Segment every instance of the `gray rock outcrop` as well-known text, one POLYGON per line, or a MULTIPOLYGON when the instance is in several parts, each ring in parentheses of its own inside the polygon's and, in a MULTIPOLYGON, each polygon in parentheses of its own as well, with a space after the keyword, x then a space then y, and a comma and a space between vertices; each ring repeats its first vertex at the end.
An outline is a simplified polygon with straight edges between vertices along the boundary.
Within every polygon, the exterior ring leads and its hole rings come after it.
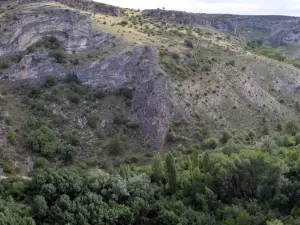
POLYGON ((222 14, 186 13, 188 12, 162 10, 157 9, 155 10, 144 10, 143 12, 144 16, 156 19, 179 24, 188 25, 199 25, 216 29, 225 32, 227 32, 238 35, 250 36, 257 35, 257 33, 263 34, 262 37, 267 37, 266 40, 271 44, 300 44, 300 17, 280 16, 254 16, 222 14))
POLYGON ((171 89, 168 78, 160 68, 158 64, 158 53, 155 47, 138 47, 132 50, 103 61, 95 62, 88 68, 75 71, 76 74, 83 83, 93 88, 98 88, 112 91, 122 88, 128 88, 133 90, 133 96, 131 110, 131 118, 132 122, 138 124, 142 133, 145 134, 145 138, 149 143, 156 148, 162 148, 172 119, 175 115, 176 110, 173 101, 172 103, 171 89))
POLYGON ((4 17, 0 19, 0 23, 2 26, 2 33, 0 36, 0 57, 8 54, 12 54, 17 52, 24 51, 45 36, 55 36, 62 44, 67 51, 79 51, 107 41, 110 37, 107 32, 99 31, 93 29, 91 18, 88 15, 77 13, 73 11, 51 6, 41 6, 36 9, 36 11, 24 11, 16 13, 9 13, 4 17))
POLYGON ((60 80, 64 79, 66 74, 72 72, 76 74, 79 79, 83 84, 95 89, 100 89, 109 92, 115 92, 123 88, 132 90, 133 94, 131 105, 130 122, 138 125, 140 131, 145 138, 146 142, 150 143, 153 147, 158 149, 162 147, 169 129, 170 124, 179 111, 176 107, 175 101, 173 101, 172 92, 168 76, 161 69, 159 65, 158 52, 156 48, 147 46, 141 46, 107 59, 93 62, 88 68, 81 68, 75 69, 70 65, 56 63, 54 59, 50 57, 48 52, 37 52, 27 55, 17 64, 10 68, 4 76, 14 82, 24 82, 32 84, 43 84, 47 76, 53 76, 60 80), (36 59, 40 63, 35 63, 36 59))
MULTIPOLYGON (((66 5, 70 7, 71 7, 82 10, 87 11, 94 13, 103 13, 108 15, 117 16, 117 17, 121 16, 121 8, 119 7, 114 6, 105 4, 102 3, 89 0, 52 0, 66 5)), ((0 3, 0 9, 5 9, 10 7, 13 6, 24 4, 40 2, 50 2, 47 0, 17 0, 13 1, 9 0, 2 0, 0 3)))

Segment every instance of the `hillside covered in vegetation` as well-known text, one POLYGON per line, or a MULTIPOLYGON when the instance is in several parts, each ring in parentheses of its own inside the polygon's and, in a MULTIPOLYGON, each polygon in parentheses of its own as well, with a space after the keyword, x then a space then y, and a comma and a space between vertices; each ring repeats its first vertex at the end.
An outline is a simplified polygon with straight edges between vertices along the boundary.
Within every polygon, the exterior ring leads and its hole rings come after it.
POLYGON ((295 32, 298 28, 298 18, 192 14, 161 10, 144 11, 121 8, 84 0, 14 0, 0 1, 0 225, 11 225, 194 225, 300 225, 300 78, 299 61, 286 52, 292 47, 285 44, 268 43, 268 38, 252 29, 254 20, 271 34, 285 41, 290 40, 289 30, 277 30, 275 34, 269 32, 269 23, 276 28, 279 23, 288 23, 295 32), (229 24, 239 20, 241 25, 235 28, 229 24))

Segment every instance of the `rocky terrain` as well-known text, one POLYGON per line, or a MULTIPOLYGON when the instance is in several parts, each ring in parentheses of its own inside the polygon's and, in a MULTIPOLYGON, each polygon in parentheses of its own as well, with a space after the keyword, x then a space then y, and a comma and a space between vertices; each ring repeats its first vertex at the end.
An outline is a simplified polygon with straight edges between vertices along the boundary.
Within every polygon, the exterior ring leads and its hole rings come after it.
MULTIPOLYGON (((55 2, 58 2, 67 6, 86 11, 96 13, 103 13, 108 15, 117 16, 121 16, 121 8, 119 7, 109 5, 93 1, 87 0, 55 0, 55 2)), ((50 1, 45 0, 19 0, 13 1, 7 0, 3 0, 1 3, 0 8, 1 10, 5 10, 18 6, 26 4, 44 2, 46 3, 50 1)))
MULTIPOLYGON (((158 20, 186 25, 198 25, 208 27, 225 32, 244 37, 253 38, 262 38, 267 43, 277 46, 295 44, 300 45, 300 18, 296 17, 282 16, 253 16, 231 15, 218 15, 198 13, 190 13, 177 11, 159 10, 145 10, 143 15, 158 20)), ((298 58, 297 54, 292 58, 298 58)))
POLYGON ((106 163, 109 157, 118 163, 128 160, 138 161, 137 157, 128 159, 109 151, 116 148, 109 142, 117 140, 116 145, 132 149, 139 157, 150 149, 162 150, 172 148, 200 148, 203 139, 212 133, 218 135, 225 129, 237 134, 237 140, 248 140, 248 133, 254 131, 258 133, 266 132, 268 127, 277 127, 282 121, 297 118, 300 110, 299 102, 300 72, 297 68, 246 51, 238 36, 250 35, 258 30, 265 34, 265 42, 285 44, 289 43, 298 44, 297 33, 299 18, 280 17, 191 14, 182 12, 155 10, 140 11, 120 8, 94 2, 65 0, 53 1, 15 0, 17 1, 1 1, 0 26, 0 63, 1 105, 0 148, 4 149, 9 161, 13 161, 16 167, 22 167, 21 171, 32 171, 34 156, 28 149, 27 135, 39 129, 37 124, 43 124, 53 130, 60 143, 67 144, 71 134, 76 154, 72 157, 78 162, 84 162, 101 156, 106 163), (8 132, 16 131, 20 140, 13 143, 8 138, 8 132), (80 151, 74 139, 79 138, 86 144, 84 151, 80 151), (73 82, 63 83, 71 77, 73 82))

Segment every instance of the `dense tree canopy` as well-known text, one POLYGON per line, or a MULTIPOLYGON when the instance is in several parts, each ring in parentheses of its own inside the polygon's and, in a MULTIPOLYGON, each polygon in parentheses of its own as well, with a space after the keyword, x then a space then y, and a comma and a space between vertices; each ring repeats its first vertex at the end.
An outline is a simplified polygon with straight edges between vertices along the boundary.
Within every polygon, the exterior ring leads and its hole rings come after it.
POLYGON ((0 202, 0 224, 19 224, 23 225, 44 224, 64 224, 86 225, 107 224, 111 225, 142 224, 196 224, 215 225, 219 224, 234 225, 248 224, 259 225, 300 224, 300 146, 294 146, 289 148, 276 148, 272 152, 256 149, 240 149, 230 152, 223 153, 218 151, 202 154, 194 152, 188 155, 183 155, 177 152, 169 153, 164 157, 160 155, 155 156, 151 168, 122 165, 120 169, 109 173, 99 169, 85 170, 71 167, 59 169, 39 168, 32 180, 8 179, 2 181, 0 188, 1 197, 0 202))

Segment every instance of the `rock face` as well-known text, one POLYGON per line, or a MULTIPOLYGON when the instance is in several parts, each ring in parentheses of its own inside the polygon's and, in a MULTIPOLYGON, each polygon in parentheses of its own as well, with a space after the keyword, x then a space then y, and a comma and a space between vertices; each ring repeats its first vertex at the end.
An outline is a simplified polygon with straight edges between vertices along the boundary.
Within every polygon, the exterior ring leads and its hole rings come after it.
MULTIPOLYGON (((112 39, 115 44, 115 37, 103 31, 94 29, 89 15, 78 12, 76 8, 96 12, 102 12, 116 16, 120 15, 120 9, 96 3, 78 0, 62 0, 56 1, 75 8, 69 8, 63 5, 57 5, 47 1, 24 0, 15 2, 25 5, 13 5, 14 1, 4 7, 20 7, 19 10, 9 10, 0 20, 1 28, 4 32, 0 36, 0 58, 22 53, 22 58, 0 75, 0 79, 7 79, 12 82, 25 82, 31 84, 43 84, 47 76, 53 76, 60 80, 65 78, 66 73, 74 72, 83 84, 91 87, 109 91, 117 91, 123 88, 132 90, 131 112, 129 117, 132 124, 137 124, 146 141, 156 148, 162 148, 171 123, 176 111, 173 103, 168 76, 160 69, 157 48, 144 46, 137 47, 124 53, 116 53, 108 59, 93 62, 88 66, 74 66, 71 62, 61 63, 57 62, 49 49, 36 49, 32 51, 25 51, 31 46, 46 36, 54 36, 61 43, 61 50, 65 50, 70 54, 75 51, 79 54, 84 54, 102 46, 109 46, 112 39)), ((3 9, 5 4, 1 3, 3 9)))
POLYGON ((115 57, 99 62, 95 62, 88 68, 75 71, 76 74, 83 83, 93 88, 99 88, 113 91, 121 88, 125 88, 133 90, 133 96, 131 109, 132 117, 132 122, 139 124, 141 130, 145 135, 145 139, 152 144, 155 148, 159 148, 163 146, 171 121, 175 114, 175 106, 173 106, 169 80, 158 65, 158 54, 156 48, 147 46, 145 47, 139 47, 115 57))
MULTIPOLYGON (((121 8, 97 2, 88 0, 53 0, 53 1, 61 3, 74 8, 95 13, 103 13, 108 15, 117 16, 121 16, 121 8)), ((40 2, 50 2, 47 0, 18 0, 14 1, 6 0, 2 0, 0 3, 0 9, 5 9, 9 7, 24 4, 40 2)))
MULTIPOLYGON (((17 64, 16 64, 9 69, 7 73, 3 74, 2 77, 6 77, 8 79, 12 82, 22 82, 24 81, 30 84, 43 84, 48 76, 52 76, 57 78, 58 80, 62 80, 69 71, 67 66, 56 63, 54 59, 50 57, 48 52, 36 52, 31 54, 24 56, 22 60, 17 64)), ((0 77, 1 80, 1 74, 0 77)))
POLYGON ((146 141, 154 147, 158 149, 162 147, 169 129, 170 124, 178 112, 173 100, 172 93, 168 76, 163 72, 159 66, 158 53, 155 47, 142 46, 144 47, 137 47, 132 50, 110 58, 100 61, 95 61, 87 68, 81 68, 75 69, 70 65, 57 64, 54 59, 50 57, 48 52, 37 52, 27 55, 17 64, 10 68, 8 72, 2 76, 14 82, 25 82, 33 84, 43 84, 47 76, 54 76, 60 80, 64 79, 67 73, 74 72, 82 83, 92 88, 114 92, 123 89, 131 90, 133 94, 131 107, 130 122, 138 125, 141 132, 144 136, 146 141), (36 59, 40 63, 33 63, 36 59))
POLYGON ((9 13, 4 17, 0 19, 0 23, 2 26, 2 33, 0 36, 0 57, 9 54, 26 50, 30 46, 45 36, 55 36, 62 44, 67 51, 77 51, 92 47, 96 44, 103 43, 109 39, 109 35, 105 32, 93 30, 91 18, 84 14, 77 13, 73 11, 62 8, 54 7, 50 5, 42 6, 34 5, 31 7, 35 7, 35 11, 27 10, 16 13, 9 13))
POLYGON ((169 22, 187 25, 200 25, 235 34, 236 35, 240 35, 251 36, 259 32, 263 34, 263 37, 268 36, 266 40, 271 44, 300 44, 300 17, 278 16, 252 16, 230 15, 220 15, 197 13, 190 13, 178 11, 154 10, 146 10, 142 13, 148 17, 169 22))

